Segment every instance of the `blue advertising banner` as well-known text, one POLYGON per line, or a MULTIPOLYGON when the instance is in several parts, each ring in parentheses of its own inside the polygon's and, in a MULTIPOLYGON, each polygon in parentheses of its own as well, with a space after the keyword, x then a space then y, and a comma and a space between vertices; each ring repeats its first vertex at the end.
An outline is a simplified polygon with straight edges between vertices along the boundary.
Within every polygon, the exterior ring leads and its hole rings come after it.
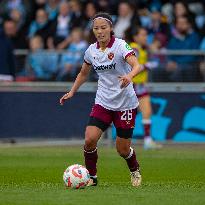
POLYGON ((191 142, 204 141, 205 143, 205 95, 189 93, 168 94, 168 93, 164 95, 163 93, 164 97, 156 94, 152 97, 152 103, 154 108, 153 123, 153 136, 160 140, 172 139, 174 141, 187 142, 187 141, 191 142), (158 106, 158 108, 155 107, 158 106))
POLYGON ((68 102, 66 102, 64 106, 60 106, 59 99, 64 93, 54 92, 0 92, 0 114, 1 118, 0 123, 0 138, 84 138, 84 130, 87 123, 88 117, 91 110, 91 105, 93 105, 95 93, 78 93, 68 102))
MULTIPOLYGON (((84 132, 92 105, 94 102, 95 93, 87 92, 78 93, 68 102, 63 106, 59 106, 59 97, 64 93, 58 92, 0 92, 0 114, 1 118, 0 123, 0 138, 36 138, 40 137, 47 138, 77 138, 84 139, 84 132)), ((152 93, 152 105, 153 109, 152 124, 152 134, 155 139, 161 141, 172 140, 176 142, 205 142, 205 95, 202 93, 152 93)), ((142 138, 143 134, 143 127, 141 123, 141 115, 139 112, 136 118, 136 126, 134 130, 134 139, 142 138)), ((114 129, 113 131, 113 136, 115 136, 114 129)))
MULTIPOLYGON (((152 93, 152 97, 151 100, 153 109, 152 122, 151 132, 154 139, 160 141, 164 141, 168 139, 177 142, 205 142, 205 95, 201 94, 191 93, 162 93, 160 94, 156 93, 152 93)), ((143 117, 139 111, 136 118, 136 125, 134 131, 134 139, 142 138, 144 134, 143 126, 141 122, 143 117)), ((116 134, 114 127, 113 130, 113 138, 115 138, 116 134)))

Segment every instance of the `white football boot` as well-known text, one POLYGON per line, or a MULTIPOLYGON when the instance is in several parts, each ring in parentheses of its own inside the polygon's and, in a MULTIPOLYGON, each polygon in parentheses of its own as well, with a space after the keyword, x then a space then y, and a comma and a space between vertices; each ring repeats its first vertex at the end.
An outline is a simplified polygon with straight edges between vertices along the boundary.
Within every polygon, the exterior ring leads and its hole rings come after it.
POLYGON ((88 187, 91 186, 97 186, 97 177, 90 177, 90 179, 87 185, 88 187))
POLYGON ((145 150, 154 149, 161 149, 162 147, 162 145, 158 143, 157 143, 151 139, 149 140, 145 140, 144 143, 144 148, 145 150))
POLYGON ((139 170, 137 170, 133 172, 130 172, 132 186, 137 187, 139 187, 141 185, 142 179, 141 175, 139 170))

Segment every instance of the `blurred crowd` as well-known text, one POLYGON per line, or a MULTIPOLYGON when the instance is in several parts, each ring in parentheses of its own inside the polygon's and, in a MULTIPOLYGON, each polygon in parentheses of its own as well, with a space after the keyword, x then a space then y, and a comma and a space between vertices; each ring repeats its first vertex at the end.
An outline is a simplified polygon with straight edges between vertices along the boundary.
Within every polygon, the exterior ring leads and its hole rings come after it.
MULTIPOLYGON (((129 43, 134 42, 138 27, 143 27, 146 31, 147 39, 145 45, 150 54, 150 59, 158 64, 157 68, 150 71, 150 81, 165 82, 169 81, 176 82, 205 81, 205 55, 189 55, 162 55, 156 52, 166 50, 192 50, 205 51, 205 0, 198 1, 196 0, 178 1, 172 0, 168 1, 162 0, 132 0, 128 1, 110 0, 95 0, 91 1, 81 0, 6 0, 0 0, 0 80, 33 81, 66 81, 73 80, 77 74, 83 61, 84 52, 91 43, 96 42, 92 32, 92 17, 99 11, 107 12, 112 15, 114 23, 114 28, 115 36, 124 39, 129 43), (20 49, 28 49, 27 55, 20 55, 20 49)), ((97 76, 93 73, 89 79, 95 81, 97 76)))

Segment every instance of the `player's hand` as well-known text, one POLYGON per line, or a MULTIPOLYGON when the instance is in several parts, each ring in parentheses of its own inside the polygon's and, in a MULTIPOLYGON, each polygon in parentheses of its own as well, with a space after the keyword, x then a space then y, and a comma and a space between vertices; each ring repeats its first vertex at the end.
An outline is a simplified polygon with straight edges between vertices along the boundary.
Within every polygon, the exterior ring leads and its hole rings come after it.
POLYGON ((63 105, 65 101, 73 97, 73 95, 74 95, 71 91, 63 95, 60 99, 60 105, 63 105))
POLYGON ((126 87, 131 83, 132 79, 129 75, 126 75, 122 76, 118 76, 119 80, 121 84, 120 88, 125 88, 126 87))

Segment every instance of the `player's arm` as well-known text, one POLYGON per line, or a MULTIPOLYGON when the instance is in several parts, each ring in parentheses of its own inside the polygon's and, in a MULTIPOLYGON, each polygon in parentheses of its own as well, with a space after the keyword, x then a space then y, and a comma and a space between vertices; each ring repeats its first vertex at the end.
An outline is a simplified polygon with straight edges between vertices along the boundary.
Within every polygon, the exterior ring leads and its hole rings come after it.
POLYGON ((68 92, 60 98, 60 104, 63 105, 65 100, 69 99, 69 98, 73 97, 73 96, 77 91, 82 84, 86 81, 91 69, 91 65, 87 64, 88 63, 83 63, 81 70, 77 76, 73 85, 70 91, 68 92))
POLYGON ((128 74, 128 75, 131 79, 141 72, 141 66, 138 61, 136 56, 134 55, 130 55, 132 56, 129 56, 126 60, 128 64, 132 67, 132 71, 129 73, 128 74))
POLYGON ((130 56, 126 58, 126 62, 132 67, 131 73, 130 71, 127 75, 121 76, 119 76, 119 79, 121 83, 121 88, 126 87, 129 85, 132 80, 132 78, 141 72, 141 67, 135 55, 130 55, 130 56))

